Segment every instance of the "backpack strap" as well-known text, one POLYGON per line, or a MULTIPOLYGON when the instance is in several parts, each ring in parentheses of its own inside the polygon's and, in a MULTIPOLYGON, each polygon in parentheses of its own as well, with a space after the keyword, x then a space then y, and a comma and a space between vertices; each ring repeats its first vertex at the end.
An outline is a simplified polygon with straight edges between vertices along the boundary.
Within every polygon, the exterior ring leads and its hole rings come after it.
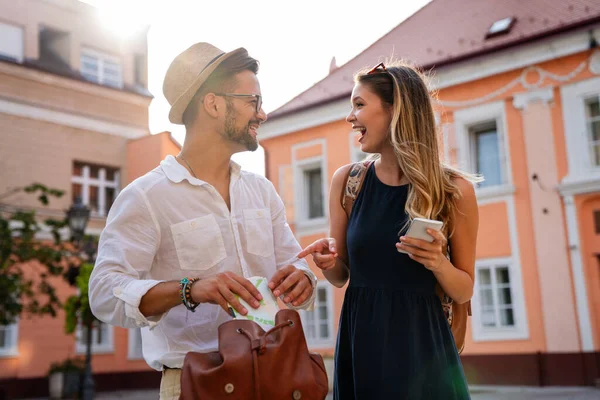
POLYGON ((370 159, 365 161, 353 163, 346 178, 345 184, 341 199, 342 207, 345 211, 348 219, 351 213, 352 207, 361 189, 368 169, 372 162, 370 159))

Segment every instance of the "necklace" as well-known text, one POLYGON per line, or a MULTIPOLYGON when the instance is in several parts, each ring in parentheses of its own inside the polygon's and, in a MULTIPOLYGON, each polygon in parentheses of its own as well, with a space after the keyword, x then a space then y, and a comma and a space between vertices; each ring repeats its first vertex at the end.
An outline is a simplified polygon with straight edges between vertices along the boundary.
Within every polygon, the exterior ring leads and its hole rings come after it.
POLYGON ((180 154, 176 156, 176 157, 180 158, 187 166, 192 174, 194 178, 198 179, 194 171, 190 165, 184 157, 180 154))

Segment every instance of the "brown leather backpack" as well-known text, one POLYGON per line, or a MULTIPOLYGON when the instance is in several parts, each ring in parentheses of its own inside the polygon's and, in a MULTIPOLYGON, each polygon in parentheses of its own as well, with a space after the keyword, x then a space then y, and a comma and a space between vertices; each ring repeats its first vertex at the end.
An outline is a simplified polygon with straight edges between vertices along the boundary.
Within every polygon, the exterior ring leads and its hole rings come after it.
POLYGON ((320 355, 309 353, 305 339, 299 314, 293 310, 280 310, 276 315, 275 326, 266 332, 255 322, 247 320, 234 320, 223 323, 218 327, 219 351, 205 353, 189 352, 185 357, 182 371, 180 400, 266 400, 281 399, 302 400, 324 400, 328 393, 328 380, 323 360, 320 355))
MULTIPOLYGON (((453 301, 448 295, 444 293, 440 285, 436 284, 436 293, 440 299, 445 315, 452 332, 457 349, 459 354, 464 350, 468 316, 471 316, 471 306, 470 301, 463 304, 459 304, 453 301)), ((353 163, 346 178, 346 182, 342 196, 342 207, 349 218, 353 205, 362 187, 367 170, 373 161, 368 160, 360 162, 353 163)))

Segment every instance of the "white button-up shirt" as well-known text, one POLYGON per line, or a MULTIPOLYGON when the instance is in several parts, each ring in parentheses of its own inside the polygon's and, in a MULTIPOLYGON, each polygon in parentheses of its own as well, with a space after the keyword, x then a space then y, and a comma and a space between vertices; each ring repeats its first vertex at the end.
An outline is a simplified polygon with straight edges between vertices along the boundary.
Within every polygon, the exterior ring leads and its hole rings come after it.
POLYGON ((245 277, 262 276, 270 279, 277 269, 290 264, 305 271, 313 284, 313 295, 300 308, 309 308, 314 301, 316 279, 305 261, 295 258, 301 249, 286 221, 284 205, 270 181, 263 177, 240 169, 239 165, 232 162, 230 188, 231 212, 215 187, 194 177, 172 156, 168 156, 157 168, 128 185, 119 195, 110 210, 105 228, 100 237, 97 261, 89 282, 90 303, 94 316, 107 323, 128 328, 142 327, 143 357, 152 368, 162 370, 164 366, 180 369, 187 351, 212 351, 218 349, 217 336, 218 325, 232 318, 219 305, 202 304, 193 312, 188 311, 182 303, 160 316, 145 318, 139 310, 140 299, 154 286, 163 281, 179 280, 185 277, 208 277, 220 272, 231 271, 245 277))

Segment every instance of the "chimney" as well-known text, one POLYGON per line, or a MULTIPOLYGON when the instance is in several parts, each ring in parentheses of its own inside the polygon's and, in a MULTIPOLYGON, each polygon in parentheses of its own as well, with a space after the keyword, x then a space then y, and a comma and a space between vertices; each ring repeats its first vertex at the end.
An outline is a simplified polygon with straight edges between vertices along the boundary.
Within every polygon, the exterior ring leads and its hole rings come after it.
POLYGON ((331 59, 329 70, 329 74, 330 74, 335 71, 338 67, 337 65, 335 56, 331 59))

